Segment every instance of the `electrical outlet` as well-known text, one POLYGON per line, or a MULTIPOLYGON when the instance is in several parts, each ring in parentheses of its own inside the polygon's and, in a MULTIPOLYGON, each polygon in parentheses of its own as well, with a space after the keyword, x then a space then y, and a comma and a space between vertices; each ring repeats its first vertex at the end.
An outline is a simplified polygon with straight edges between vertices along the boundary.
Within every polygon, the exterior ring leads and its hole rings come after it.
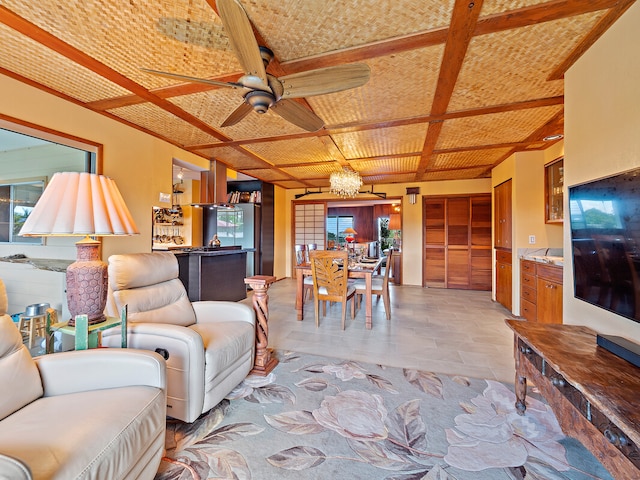
POLYGON ((532 245, 536 243, 536 239, 535 235, 529 235, 529 244, 533 244, 532 245))
POLYGON ((167 193, 160 193, 159 196, 159 202, 164 203, 170 203, 171 201, 171 194, 167 193))

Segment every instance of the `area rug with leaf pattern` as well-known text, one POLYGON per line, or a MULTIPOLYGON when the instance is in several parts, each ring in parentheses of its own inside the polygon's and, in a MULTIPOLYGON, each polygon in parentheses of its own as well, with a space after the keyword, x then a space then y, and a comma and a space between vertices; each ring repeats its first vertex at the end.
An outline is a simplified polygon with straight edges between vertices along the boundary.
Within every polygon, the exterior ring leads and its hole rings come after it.
POLYGON ((395 368, 289 352, 277 352, 279 364, 268 377, 250 376, 216 407, 192 424, 169 420, 167 426, 167 451, 155 480, 192 479, 380 479, 395 480, 424 479, 455 480, 510 479, 514 480, 569 479, 612 479, 606 470, 579 442, 563 434, 549 405, 528 395, 526 415, 516 414, 513 388, 496 381, 438 374, 426 371, 395 368))

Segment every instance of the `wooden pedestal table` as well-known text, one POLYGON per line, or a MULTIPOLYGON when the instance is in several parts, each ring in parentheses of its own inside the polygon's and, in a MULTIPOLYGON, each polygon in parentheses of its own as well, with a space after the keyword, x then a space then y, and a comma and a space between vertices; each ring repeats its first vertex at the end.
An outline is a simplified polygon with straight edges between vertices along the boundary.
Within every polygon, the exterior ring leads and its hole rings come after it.
POLYGON ((516 381, 516 408, 521 415, 526 413, 526 389, 528 380, 536 385, 553 410, 563 431, 581 441, 617 480, 640 479, 640 410, 638 406, 638 395, 640 391, 640 369, 597 345, 595 332, 584 326, 556 324, 543 324, 507 319, 506 324, 513 330, 515 337, 516 381))
POLYGON ((245 278, 245 284, 249 285, 253 290, 253 306, 257 316, 256 329, 256 349, 254 367, 249 373, 266 377, 275 367, 278 363, 277 359, 271 356, 271 351, 268 347, 268 296, 267 292, 270 284, 276 281, 276 277, 272 276, 257 275, 251 277, 245 278))

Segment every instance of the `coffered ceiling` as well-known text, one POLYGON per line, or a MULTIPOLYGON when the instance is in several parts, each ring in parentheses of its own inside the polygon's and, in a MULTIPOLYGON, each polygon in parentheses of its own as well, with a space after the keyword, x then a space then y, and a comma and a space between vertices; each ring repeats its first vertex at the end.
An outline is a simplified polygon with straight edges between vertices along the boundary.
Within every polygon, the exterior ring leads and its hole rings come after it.
POLYGON ((239 90, 177 80, 141 71, 145 68, 232 83, 244 74, 220 19, 215 0, 0 0, 0 72, 161 138, 204 157, 218 160, 236 170, 286 188, 327 187, 329 174, 346 166, 362 174, 365 184, 396 183, 488 177, 492 168, 514 152, 549 148, 543 138, 563 132, 563 74, 636 0, 237 0, 248 16, 258 43, 271 49, 275 56, 266 71, 276 77, 349 63, 365 63, 370 69, 370 79, 363 87, 295 100, 324 120, 324 127, 310 133, 270 111, 262 115, 252 112, 235 125, 220 127, 224 120, 244 101, 239 90))

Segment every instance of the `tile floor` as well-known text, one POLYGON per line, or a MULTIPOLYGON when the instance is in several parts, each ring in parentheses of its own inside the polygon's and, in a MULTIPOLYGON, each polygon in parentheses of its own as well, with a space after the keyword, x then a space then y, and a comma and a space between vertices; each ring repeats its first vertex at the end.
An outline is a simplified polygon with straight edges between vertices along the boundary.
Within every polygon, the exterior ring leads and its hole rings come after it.
MULTIPOLYGON (((345 331, 340 328, 340 303, 328 308, 326 317, 321 318, 320 326, 316 329, 313 300, 305 302, 303 321, 296 321, 295 301, 296 287, 295 280, 289 278, 273 283, 269 290, 269 346, 274 349, 288 350, 399 367, 411 367, 446 374, 458 374, 472 377, 494 379, 510 383, 514 383, 513 335, 504 322, 505 318, 513 318, 505 308, 491 300, 490 292, 439 289, 391 285, 392 318, 387 322, 382 300, 373 299, 373 326, 371 330, 365 329, 365 309, 363 304, 352 320, 348 309, 345 331)), ((44 353, 39 341, 31 351, 34 356, 44 353)), ((244 301, 251 305, 251 295, 244 301)))
POLYGON ((272 284, 269 290, 269 346, 273 348, 383 364, 398 367, 411 367, 446 374, 458 374, 472 377, 493 379, 514 383, 513 335, 503 320, 513 317, 505 308, 491 300, 491 292, 423 288, 416 286, 391 286, 392 319, 387 322, 382 301, 373 300, 373 328, 366 331, 364 304, 356 313, 356 318, 352 320, 348 309, 345 331, 340 328, 341 307, 338 303, 327 310, 327 316, 320 319, 320 326, 316 329, 313 300, 305 302, 304 321, 296 321, 295 300, 296 287, 295 280, 288 278, 272 284))

